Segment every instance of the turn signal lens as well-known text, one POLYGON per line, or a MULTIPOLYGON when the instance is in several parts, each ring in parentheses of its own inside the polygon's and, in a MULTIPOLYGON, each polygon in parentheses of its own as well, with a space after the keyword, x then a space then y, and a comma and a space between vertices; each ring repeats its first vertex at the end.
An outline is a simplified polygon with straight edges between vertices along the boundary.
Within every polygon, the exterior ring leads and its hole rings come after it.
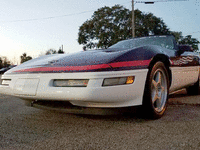
POLYGON ((103 86, 112 86, 117 85, 132 84, 134 81, 135 77, 134 76, 130 76, 128 77, 122 77, 112 78, 108 78, 104 79, 103 84, 103 86))
POLYGON ((131 76, 127 77, 126 85, 127 84, 132 84, 134 81, 135 77, 134 76, 131 76))
POLYGON ((89 80, 87 79, 55 79, 53 82, 53 86, 58 87, 87 87, 88 83, 89 80))

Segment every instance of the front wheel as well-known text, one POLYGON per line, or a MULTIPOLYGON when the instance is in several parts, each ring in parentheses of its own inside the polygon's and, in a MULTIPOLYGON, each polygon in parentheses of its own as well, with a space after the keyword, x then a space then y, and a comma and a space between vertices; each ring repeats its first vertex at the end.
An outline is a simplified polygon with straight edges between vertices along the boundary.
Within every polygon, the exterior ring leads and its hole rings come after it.
POLYGON ((150 68, 148 73, 146 82, 143 100, 143 112, 150 117, 150 118, 155 119, 162 117, 165 111, 167 106, 167 102, 169 93, 169 75, 167 70, 165 66, 162 62, 158 61, 160 62, 156 62, 152 68, 150 68))

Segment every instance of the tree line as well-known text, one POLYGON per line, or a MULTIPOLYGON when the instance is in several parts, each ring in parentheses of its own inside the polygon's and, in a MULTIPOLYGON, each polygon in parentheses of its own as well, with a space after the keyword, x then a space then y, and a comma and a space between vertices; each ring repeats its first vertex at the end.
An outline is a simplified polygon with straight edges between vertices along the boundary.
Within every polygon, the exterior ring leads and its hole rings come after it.
MULTIPOLYGON (((6 58, 8 57, 0 57, 0 70, 2 68, 6 68, 10 66, 11 65, 13 64, 6 58)), ((45 52, 45 55, 57 54, 61 54, 65 53, 61 48, 58 50, 50 49, 45 52)), ((32 59, 32 56, 27 55, 27 53, 23 53, 20 57, 20 62, 21 64, 27 61, 32 59)))
MULTIPOLYGON (((107 48, 112 45, 119 41, 128 39, 132 38, 132 11, 124 7, 119 5, 114 5, 116 6, 110 7, 105 6, 101 8, 94 12, 91 18, 86 21, 80 26, 78 36, 78 43, 83 45, 83 49, 90 49, 107 48)), ((135 33, 136 37, 139 37, 153 35, 174 35, 176 40, 180 44, 188 44, 192 46, 195 51, 198 50, 199 41, 190 35, 182 36, 182 32, 171 31, 162 19, 155 16, 151 13, 145 13, 137 9, 134 12, 135 16, 135 33)))
MULTIPOLYGON (((64 54, 65 53, 61 48, 57 51, 54 49, 50 49, 45 52, 45 55, 58 54, 64 54)), ((27 56, 26 52, 25 54, 24 52, 20 57, 20 63, 23 63, 27 61, 32 59, 32 57, 31 56, 27 56)))

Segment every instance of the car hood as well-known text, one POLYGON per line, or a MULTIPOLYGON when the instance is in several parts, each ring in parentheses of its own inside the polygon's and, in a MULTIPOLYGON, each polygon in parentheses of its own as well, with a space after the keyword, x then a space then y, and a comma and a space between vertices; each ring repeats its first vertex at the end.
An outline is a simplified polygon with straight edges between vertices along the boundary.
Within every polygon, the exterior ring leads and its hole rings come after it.
POLYGON ((107 50, 96 50, 86 51, 70 54, 58 54, 42 56, 35 59, 33 59, 7 71, 6 74, 21 73, 49 73, 62 72, 66 72, 99 71, 105 71, 116 70, 116 68, 120 68, 124 70, 123 68, 129 67, 137 67, 141 68, 141 66, 147 66, 150 60, 146 60, 139 55, 133 54, 132 53, 138 51, 132 50, 119 50, 109 49, 107 50), (131 54, 129 53, 132 52, 131 54))

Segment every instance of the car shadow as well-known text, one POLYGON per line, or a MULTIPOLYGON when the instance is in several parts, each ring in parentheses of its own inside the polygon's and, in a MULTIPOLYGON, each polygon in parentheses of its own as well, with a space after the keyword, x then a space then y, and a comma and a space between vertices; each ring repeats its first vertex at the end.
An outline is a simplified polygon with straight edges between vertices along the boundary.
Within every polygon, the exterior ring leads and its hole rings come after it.
POLYGON ((169 98, 178 98, 188 96, 191 96, 189 95, 188 95, 186 89, 183 89, 179 90, 169 94, 169 98))
POLYGON ((137 122, 142 122, 150 120, 155 120, 148 117, 144 115, 146 114, 144 113, 141 106, 135 106, 133 107, 128 108, 120 113, 118 112, 115 113, 117 114, 112 114, 106 113, 108 114, 104 113, 103 115, 98 115, 82 114, 73 114, 77 116, 77 117, 90 119, 95 120, 113 121, 119 121, 128 122, 132 121, 137 122))

